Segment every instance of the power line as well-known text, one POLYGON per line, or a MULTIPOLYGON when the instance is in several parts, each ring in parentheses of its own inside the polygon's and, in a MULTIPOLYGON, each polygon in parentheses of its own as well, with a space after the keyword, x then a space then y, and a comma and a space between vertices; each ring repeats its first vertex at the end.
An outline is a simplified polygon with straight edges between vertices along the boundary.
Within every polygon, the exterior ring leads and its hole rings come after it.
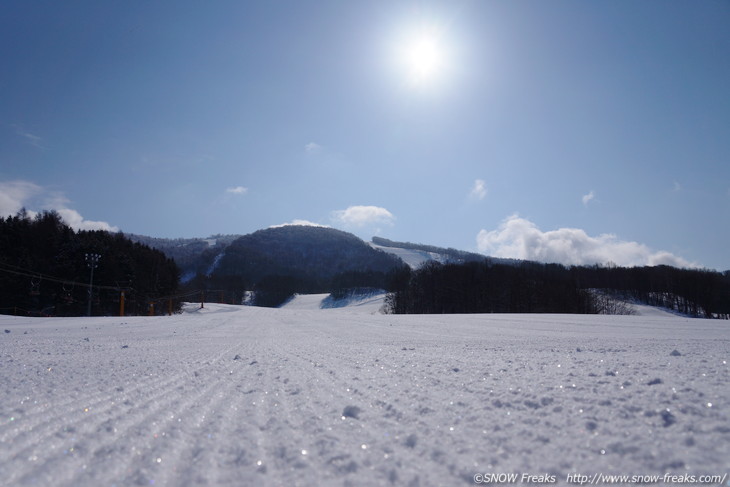
MULTIPOLYGON (((116 286, 102 285, 94 285, 94 289, 121 292, 120 300, 124 300, 124 293, 128 291, 132 291, 133 295, 138 295, 142 302, 145 302, 150 304, 164 302, 181 301, 186 298, 199 297, 201 302, 206 302, 205 296, 214 293, 226 293, 228 290, 220 289, 201 289, 179 293, 171 295, 154 297, 147 297, 140 295, 132 288, 128 286, 122 286, 118 282, 116 286)), ((34 283, 36 279, 39 286, 41 281, 57 283, 66 286, 85 288, 91 288, 90 283, 64 279, 54 276, 38 272, 22 267, 6 263, 0 262, 0 272, 30 278, 34 283)), ((12 309, 16 311, 24 311, 29 314, 32 313, 19 307, 14 307, 10 308, 2 308, 0 311, 7 309, 12 309)), ((122 304, 121 310, 124 309, 122 304)))
MULTIPOLYGON (((79 282, 48 275, 13 265, 4 263, 0 263, 0 272, 3 272, 53 282, 83 287, 90 287, 88 283, 79 282)), ((96 288, 119 291, 120 290, 120 286, 112 286, 96 285, 96 288)))

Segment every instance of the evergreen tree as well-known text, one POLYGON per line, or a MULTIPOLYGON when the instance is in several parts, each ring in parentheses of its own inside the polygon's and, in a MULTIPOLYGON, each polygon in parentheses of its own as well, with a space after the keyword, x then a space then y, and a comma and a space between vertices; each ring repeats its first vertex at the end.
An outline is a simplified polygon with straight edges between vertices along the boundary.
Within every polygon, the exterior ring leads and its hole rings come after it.
MULTIPOLYGON (((92 305, 92 315, 114 315, 120 312, 121 290, 125 291, 125 314, 148 314, 150 301, 175 294, 178 288, 179 272, 175 262, 160 252, 129 240, 121 234, 102 231, 75 231, 63 222, 59 214, 53 211, 43 212, 32 218, 24 210, 15 216, 0 219, 0 312, 39 315, 75 316, 86 314, 89 298, 92 305), (94 272, 94 286, 90 297, 88 284, 90 271, 85 258, 88 253, 100 254, 101 258, 94 272)), ((168 310, 170 306, 157 306, 157 311, 161 313, 168 310)))

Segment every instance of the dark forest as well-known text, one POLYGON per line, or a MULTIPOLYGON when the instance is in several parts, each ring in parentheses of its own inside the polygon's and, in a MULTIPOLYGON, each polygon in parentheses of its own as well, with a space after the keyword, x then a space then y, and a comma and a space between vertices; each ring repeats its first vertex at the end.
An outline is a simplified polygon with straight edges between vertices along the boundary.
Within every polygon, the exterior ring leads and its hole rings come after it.
POLYGON ((708 270, 680 269, 666 266, 625 268, 613 266, 591 266, 567 267, 557 264, 545 264, 530 262, 511 264, 494 263, 487 261, 459 264, 442 264, 431 262, 414 271, 405 266, 391 275, 388 305, 393 313, 557 313, 618 314, 630 312, 628 307, 622 307, 621 303, 632 301, 663 307, 691 316, 709 318, 728 318, 730 314, 730 272, 721 273, 708 270))
POLYGON ((179 305, 161 298, 177 293, 180 274, 175 263, 161 252, 128 240, 123 234, 100 231, 75 231, 62 222, 61 216, 54 212, 44 212, 32 218, 24 211, 15 216, 0 220, 0 313, 43 316, 76 316, 88 314, 90 301, 92 315, 119 315, 124 305, 123 313, 130 315, 170 313, 170 305, 179 305), (91 297, 89 291, 91 270, 86 254, 98 254, 100 258, 94 269, 94 277, 91 297))

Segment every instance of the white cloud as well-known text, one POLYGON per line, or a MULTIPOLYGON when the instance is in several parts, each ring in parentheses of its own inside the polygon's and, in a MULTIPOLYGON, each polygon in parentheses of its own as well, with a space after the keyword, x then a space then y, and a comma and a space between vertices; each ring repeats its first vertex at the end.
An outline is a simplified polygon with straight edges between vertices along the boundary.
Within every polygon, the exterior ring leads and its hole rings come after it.
POLYGON ((112 232, 117 232, 119 231, 118 227, 112 226, 106 222, 87 220, 82 217, 76 210, 65 208, 56 209, 56 210, 62 218, 64 222, 76 230, 102 230, 112 232))
POLYGON ((678 192, 682 190, 682 187, 680 183, 676 181, 674 183, 673 190, 674 192, 678 192))
POLYGON ((16 181, 0 182, 0 216, 4 217, 13 216, 20 210, 25 207, 31 217, 35 215, 42 210, 53 210, 59 213, 64 222, 76 230, 104 230, 114 232, 119 231, 118 228, 102 221, 93 221, 84 219, 78 211, 68 208, 69 200, 61 193, 44 188, 32 182, 20 180, 16 181), (31 206, 35 206, 38 211, 34 210, 31 206))
POLYGON ((314 142, 311 142, 305 145, 305 151, 308 153, 313 153, 317 152, 321 149, 321 145, 318 144, 314 142))
POLYGON ((44 149, 43 143, 43 139, 39 136, 29 132, 19 125, 15 124, 10 124, 15 130, 16 134, 26 140, 30 144, 40 149, 44 149))
POLYGON ((362 227, 366 225, 377 224, 385 224, 392 225, 396 217, 385 208, 374 206, 351 206, 344 210, 333 211, 331 217, 334 222, 353 227, 362 227))
POLYGON ((288 226, 311 226, 316 227, 331 228, 327 225, 319 224, 311 221, 300 219, 296 219, 291 222, 275 225, 270 226, 269 228, 278 228, 288 226))
POLYGON ((655 251, 641 243, 620 240, 613 234, 602 234, 596 237, 589 236, 584 230, 572 228, 562 228, 551 231, 543 232, 532 222, 517 215, 512 215, 501 222, 497 229, 491 231, 481 230, 477 236, 478 249, 482 252, 496 257, 511 258, 569 265, 587 265, 612 262, 620 266, 667 265, 678 267, 698 267, 698 265, 665 251, 655 251))
POLYGON ((487 190, 485 181, 481 179, 476 179, 469 194, 470 198, 478 200, 483 200, 487 194, 487 190))
POLYGON ((226 193, 240 195, 246 194, 248 192, 248 188, 242 186, 238 186, 236 187, 231 187, 226 189, 226 193))
POLYGON ((14 216, 19 211, 31 200, 43 192, 43 188, 31 182, 25 181, 10 181, 6 182, 0 182, 0 217, 14 216))
POLYGON ((586 206, 588 205, 590 201, 592 201, 595 197, 594 191, 591 191, 587 194, 582 196, 582 201, 584 206, 586 206))

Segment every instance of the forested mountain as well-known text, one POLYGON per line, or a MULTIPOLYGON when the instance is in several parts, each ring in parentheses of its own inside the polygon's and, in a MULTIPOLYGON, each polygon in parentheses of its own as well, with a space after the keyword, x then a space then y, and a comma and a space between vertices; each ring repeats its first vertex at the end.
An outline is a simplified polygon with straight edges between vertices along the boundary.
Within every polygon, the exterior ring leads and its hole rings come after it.
POLYGON ((345 287, 385 287, 387 273, 403 264, 398 258, 374 249, 354 235, 336 229, 321 227, 288 225, 258 231, 241 237, 232 242, 220 256, 204 280, 200 275, 194 280, 193 286, 208 280, 208 285, 216 287, 245 286, 256 291, 256 305, 276 305, 294 293, 332 292, 345 287))
MULTIPOLYGON (((189 281, 197 275, 212 276, 216 268, 225 263, 222 259, 229 245, 239 239, 249 235, 215 235, 205 238, 186 238, 166 239, 133 234, 126 234, 129 239, 162 251, 169 257, 174 259, 181 271, 181 278, 183 282, 189 281)), ((396 257, 414 268, 425 262, 433 260, 442 263, 460 263, 486 260, 507 263, 511 262, 520 263, 509 259, 499 259, 485 256, 481 254, 454 249, 407 242, 398 242, 375 236, 370 247, 383 251, 396 257)), ((330 228, 329 235, 338 238, 338 234, 344 233, 330 228)), ((278 232, 275 239, 282 237, 287 240, 286 232, 278 232)), ((326 232, 320 238, 320 242, 325 238, 326 232)), ((308 231, 313 234, 319 233, 315 230, 308 231)), ((351 238, 361 240, 351 234, 351 238)), ((308 227, 322 229, 323 227, 308 227)), ((364 252, 361 256, 368 256, 364 252)), ((228 274, 225 270, 221 274, 228 274)), ((352 266, 358 266, 354 262, 352 266)), ((297 227, 292 225, 287 227, 297 227)))
POLYGON ((190 291, 199 289, 213 291, 228 302, 241 302, 246 291, 256 290, 255 303, 261 305, 278 305, 295 293, 336 292, 357 287, 386 287, 388 272, 404 264, 398 257, 375 249, 353 234, 327 227, 287 225, 260 230, 247 235, 217 235, 206 238, 164 239, 135 235, 129 238, 160 250, 175 260, 181 270, 184 289, 190 291))
POLYGON ((220 274, 240 274, 245 275, 254 282, 267 275, 288 275, 316 279, 330 279, 339 274, 350 271, 367 272, 387 272, 401 264, 400 260, 386 253, 373 249, 355 235, 331 228, 289 225, 261 230, 237 239, 228 247, 216 270, 220 274))
MULTIPOLYGON (((86 259, 87 254, 99 254, 99 260, 94 269, 94 282, 90 313, 97 315, 115 315, 120 313, 122 290, 125 294, 125 314, 150 314, 150 303, 178 292, 179 271, 174 261, 161 252, 130 240, 120 233, 115 234, 102 231, 75 231, 62 222, 61 216, 54 212, 44 212, 32 218, 22 211, 14 217, 0 218, 0 312, 4 314, 22 314, 68 316, 84 315, 88 312, 90 269, 86 259)), ((151 312, 170 311, 166 303, 151 312)))
POLYGON ((159 250, 169 257, 175 260, 181 272, 181 279, 185 282, 191 279, 198 273, 207 274, 214 262, 217 256, 221 254, 229 244, 242 235, 214 235, 207 238, 178 238, 174 239, 158 238, 128 233, 127 237, 131 240, 159 250))

